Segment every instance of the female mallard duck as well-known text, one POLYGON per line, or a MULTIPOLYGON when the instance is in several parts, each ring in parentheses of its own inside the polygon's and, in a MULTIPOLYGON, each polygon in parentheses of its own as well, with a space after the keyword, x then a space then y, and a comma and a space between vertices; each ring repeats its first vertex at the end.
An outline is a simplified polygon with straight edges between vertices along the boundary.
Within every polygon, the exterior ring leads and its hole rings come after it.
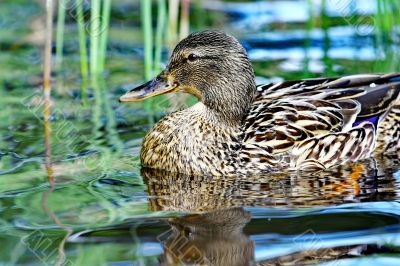
POLYGON ((131 102, 140 101, 150 97, 175 91, 187 92, 197 97, 199 102, 189 108, 169 114, 156 124, 145 137, 141 154, 142 166, 186 174, 223 175, 250 175, 292 169, 323 169, 346 162, 351 162, 369 157, 377 145, 380 146, 397 144, 400 131, 397 123, 395 129, 389 125, 399 120, 395 114, 387 121, 385 127, 379 128, 386 115, 395 104, 400 90, 400 73, 383 75, 360 75, 337 78, 324 78, 282 82, 277 84, 263 85, 256 87, 253 69, 245 50, 235 38, 218 31, 205 31, 191 34, 177 45, 172 54, 167 67, 154 79, 128 92, 119 99, 123 102, 131 102))

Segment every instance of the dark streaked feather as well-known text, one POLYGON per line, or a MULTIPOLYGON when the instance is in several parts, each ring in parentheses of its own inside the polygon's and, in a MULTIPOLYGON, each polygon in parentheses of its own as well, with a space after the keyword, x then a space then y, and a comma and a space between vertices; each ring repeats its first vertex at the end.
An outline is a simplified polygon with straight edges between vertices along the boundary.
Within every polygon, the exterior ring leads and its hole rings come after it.
MULTIPOLYGON (((299 169, 321 169, 345 162, 354 161, 368 157, 375 147, 376 128, 396 102, 400 92, 400 73, 395 73, 384 75, 375 74, 367 75, 357 75, 333 79, 324 78, 284 82, 259 86, 255 101, 245 121, 243 128, 241 160, 248 166, 261 165, 260 159, 266 157, 272 167, 277 165, 299 169)), ((400 122, 398 128, 385 137, 400 139, 400 122)), ((395 115, 383 126, 396 120, 400 121, 400 111, 399 116, 395 115)))

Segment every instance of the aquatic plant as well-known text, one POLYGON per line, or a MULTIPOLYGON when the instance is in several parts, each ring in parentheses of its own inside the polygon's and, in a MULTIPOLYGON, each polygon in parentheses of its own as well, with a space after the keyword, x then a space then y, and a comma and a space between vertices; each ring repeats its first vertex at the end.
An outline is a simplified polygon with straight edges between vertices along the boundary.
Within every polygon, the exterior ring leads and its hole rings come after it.
POLYGON ((397 17, 400 12, 400 2, 397 0, 377 0, 376 4, 377 6, 377 11, 375 15, 375 32, 377 40, 378 45, 383 45, 393 42, 393 37, 397 34, 396 29, 400 24, 400 19, 397 17))
POLYGON ((80 68, 82 81, 81 90, 81 97, 84 104, 86 104, 87 98, 87 91, 89 71, 88 63, 88 59, 86 43, 86 38, 85 23, 84 19, 82 1, 80 0, 76 0, 76 13, 78 30, 79 40, 79 46, 80 64, 80 68))
POLYGON ((167 10, 166 9, 166 4, 165 0, 158 0, 157 3, 158 6, 157 21, 155 40, 155 47, 154 64, 153 68, 155 72, 159 72, 161 70, 162 52, 163 43, 165 27, 166 15, 167 10))
MULTIPOLYGON (((152 5, 151 1, 143 0, 141 2, 141 24, 144 43, 144 79, 148 80, 150 79, 161 70, 162 56, 162 50, 164 42, 165 24, 168 15, 167 39, 165 41, 170 51, 175 46, 179 39, 187 36, 189 32, 189 0, 181 0, 181 11, 180 15, 179 32, 178 29, 178 21, 180 4, 179 0, 168 0, 168 10, 165 0, 157 0, 157 18, 155 30, 153 29, 152 20, 152 5)), ((160 100, 149 99, 144 102, 144 106, 149 115, 149 122, 154 124, 154 101, 160 102, 160 100)), ((176 97, 174 97, 175 102, 180 100, 176 97)), ((179 104, 173 103, 175 106, 179 104)), ((162 103, 165 100, 161 100, 162 103)))
MULTIPOLYGON (((150 79, 153 75, 153 35, 152 24, 151 26, 152 20, 151 1, 143 0, 141 2, 141 23, 143 35, 144 47, 144 77, 146 80, 150 79)), ((152 114, 152 108, 151 108, 153 100, 150 99, 144 102, 144 107, 149 114, 149 123, 152 124, 154 123, 154 118, 152 114)))
POLYGON ((101 4, 100 0, 92 0, 91 2, 90 17, 90 73, 92 82, 96 79, 99 72, 99 64, 98 66, 99 58, 99 38, 101 33, 100 29, 101 23, 100 18, 100 12, 101 4))
POLYGON ((104 0, 102 1, 101 30, 100 34, 99 51, 99 61, 98 72, 101 73, 104 71, 105 61, 107 50, 107 44, 109 28, 110 20, 111 4, 111 0, 104 0))
POLYGON ((64 37, 65 17, 66 13, 65 6, 65 0, 59 0, 58 5, 57 21, 56 38, 56 67, 57 71, 60 71, 61 69, 63 57, 63 51, 64 37))
POLYGON ((43 112, 44 118, 44 125, 45 149, 46 153, 45 160, 45 164, 48 176, 49 183, 52 188, 54 187, 54 177, 52 173, 51 160, 51 135, 50 118, 51 112, 50 108, 51 82, 51 68, 52 42, 53 20, 53 0, 46 0, 46 24, 45 39, 44 62, 43 81, 44 103, 44 108, 43 112))

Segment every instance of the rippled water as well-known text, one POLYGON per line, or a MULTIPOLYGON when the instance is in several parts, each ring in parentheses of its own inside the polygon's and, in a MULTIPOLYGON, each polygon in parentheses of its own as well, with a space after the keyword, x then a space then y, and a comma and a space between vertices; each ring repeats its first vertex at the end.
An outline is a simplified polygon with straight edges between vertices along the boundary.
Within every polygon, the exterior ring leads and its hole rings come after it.
MULTIPOLYGON (((142 137, 151 126, 151 120, 157 120, 169 110, 169 98, 155 99, 151 113, 145 111, 142 105, 121 105, 116 100, 124 91, 141 82, 142 66, 142 51, 139 28, 128 24, 124 14, 130 10, 137 16, 137 3, 132 6, 125 1, 115 4, 116 19, 110 33, 110 44, 107 62, 108 73, 98 86, 90 91, 90 106, 84 107, 79 103, 79 61, 73 25, 66 35, 64 69, 54 80, 51 126, 52 130, 52 168, 56 183, 55 191, 50 190, 44 165, 45 153, 40 85, 41 79, 41 49, 31 34, 36 30, 33 22, 40 13, 38 4, 21 1, 6 3, 1 10, 0 44, 0 64, 4 69, 0 74, 0 241, 0 265, 177 265, 181 264, 244 265, 399 265, 400 235, 400 162, 397 154, 379 156, 354 164, 336 167, 325 172, 276 174, 256 178, 234 179, 187 176, 140 168, 138 157, 142 137)), ((248 51, 259 82, 329 75, 333 76, 366 72, 391 72, 400 68, 397 43, 380 46, 373 33, 360 35, 350 22, 340 17, 344 10, 329 4, 326 15, 336 18, 337 23, 326 29, 307 26, 309 15, 305 1, 277 1, 221 5, 208 1, 205 5, 209 10, 212 27, 222 29, 238 36, 248 51)), ((361 15, 371 15, 376 7, 357 0, 361 15)))

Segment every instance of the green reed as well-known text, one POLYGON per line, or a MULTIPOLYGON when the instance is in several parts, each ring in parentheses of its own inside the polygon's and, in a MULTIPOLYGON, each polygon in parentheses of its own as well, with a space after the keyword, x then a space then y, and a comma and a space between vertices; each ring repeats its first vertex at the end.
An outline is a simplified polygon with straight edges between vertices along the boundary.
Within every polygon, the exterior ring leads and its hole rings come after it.
POLYGON ((177 20, 178 22, 179 10, 179 0, 168 0, 168 29, 167 40, 168 48, 171 50, 178 40, 178 33, 177 31, 178 27, 177 20))
POLYGON ((50 122, 51 110, 51 66, 52 44, 53 18, 53 0, 46 0, 46 18, 45 39, 43 67, 43 83, 44 105, 43 115, 44 121, 45 163, 45 167, 48 175, 48 179, 51 189, 55 188, 54 187, 55 181, 52 168, 51 151, 51 126, 50 122))
POLYGON ((181 0, 181 10, 180 19, 179 38, 180 40, 186 37, 189 33, 189 7, 190 1, 188 0, 181 0))
POLYGON ((100 30, 101 23, 100 20, 101 19, 100 14, 101 3, 100 0, 92 0, 91 2, 90 19, 90 72, 92 81, 94 80, 93 79, 97 78, 99 69, 98 65, 99 59, 99 39, 101 31, 100 30))
POLYGON ((102 17, 101 26, 101 31, 99 47, 99 65, 98 69, 99 73, 103 72, 104 71, 105 61, 107 49, 107 44, 109 28, 110 21, 111 5, 111 0, 103 0, 102 3, 103 3, 102 8, 102 14, 101 19, 102 17))
MULTIPOLYGON (((151 1, 145 0, 141 0, 141 22, 144 44, 144 76, 145 80, 150 80, 153 76, 153 40, 152 17, 152 5, 151 1)), ((149 113, 149 123, 152 124, 154 123, 154 119, 152 105, 153 100, 151 99, 144 102, 144 106, 145 110, 149 113)))
MULTIPOLYGON (((171 52, 173 48, 177 43, 177 42, 185 37, 189 34, 189 22, 190 0, 168 0, 168 20, 167 35, 167 46, 171 52)), ((179 108, 187 102, 187 98, 186 95, 178 95, 180 94, 174 96, 170 101, 171 110, 175 110, 179 108)))
MULTIPOLYGON (((157 16, 154 30, 152 23, 152 5, 153 1, 147 0, 141 0, 141 26, 143 34, 144 52, 144 78, 148 80, 161 70, 163 45, 167 45, 171 49, 175 46, 179 39, 185 37, 189 32, 189 0, 157 0, 157 16), (165 34, 167 29, 169 34, 165 34)), ((80 68, 82 83, 81 92, 83 103, 87 102, 87 92, 89 77, 93 87, 93 79, 98 78, 100 74, 104 72, 107 52, 108 35, 110 26, 110 16, 112 4, 112 0, 92 0, 89 11, 90 17, 86 19, 82 0, 75 0, 75 15, 77 23, 77 27, 79 44, 80 68), (89 33, 85 32, 89 29, 89 33)), ((60 70, 63 58, 63 51, 64 33, 66 14, 66 0, 60 0, 58 12, 57 24, 56 63, 60 70)), ((151 101, 147 101, 144 106, 148 106, 147 110, 151 110, 151 101)))
POLYGON ((141 0, 141 17, 144 45, 144 76, 146 80, 150 79, 153 75, 152 71, 153 65, 153 57, 152 53, 153 49, 153 36, 152 23, 151 25, 152 20, 151 1, 145 0, 141 0))
POLYGON ((56 67, 57 71, 60 71, 61 69, 63 58, 63 49, 64 37, 65 17, 65 12, 66 14, 65 5, 65 0, 59 0, 58 5, 57 23, 56 36, 56 67))
POLYGON ((165 0, 158 0, 157 5, 158 9, 157 18, 157 22, 155 40, 154 64, 153 67, 155 73, 159 72, 161 69, 162 54, 163 38, 165 27, 164 27, 166 19, 166 5, 165 0))
POLYGON ((92 0, 90 8, 90 29, 89 40, 90 44, 89 49, 89 63, 88 60, 88 55, 86 47, 86 43, 87 39, 85 29, 85 25, 84 13, 82 4, 83 0, 76 0, 76 11, 78 26, 79 40, 81 64, 82 86, 81 94, 84 104, 87 100, 87 83, 89 74, 90 72, 91 84, 92 87, 97 86, 96 84, 100 74, 104 72, 109 28, 110 20, 111 6, 112 0, 92 0))
POLYGON ((393 41, 393 35, 395 27, 400 25, 400 20, 398 16, 400 12, 400 2, 397 0, 377 0, 376 5, 377 3, 377 11, 375 17, 375 30, 377 41, 379 45, 384 45, 393 41))
POLYGON ((76 0, 76 11, 78 30, 79 40, 80 68, 82 80, 82 84, 81 93, 82 101, 85 105, 87 101, 87 86, 89 73, 88 60, 88 55, 87 51, 86 42, 87 37, 86 36, 84 16, 83 11, 82 0, 76 0))

